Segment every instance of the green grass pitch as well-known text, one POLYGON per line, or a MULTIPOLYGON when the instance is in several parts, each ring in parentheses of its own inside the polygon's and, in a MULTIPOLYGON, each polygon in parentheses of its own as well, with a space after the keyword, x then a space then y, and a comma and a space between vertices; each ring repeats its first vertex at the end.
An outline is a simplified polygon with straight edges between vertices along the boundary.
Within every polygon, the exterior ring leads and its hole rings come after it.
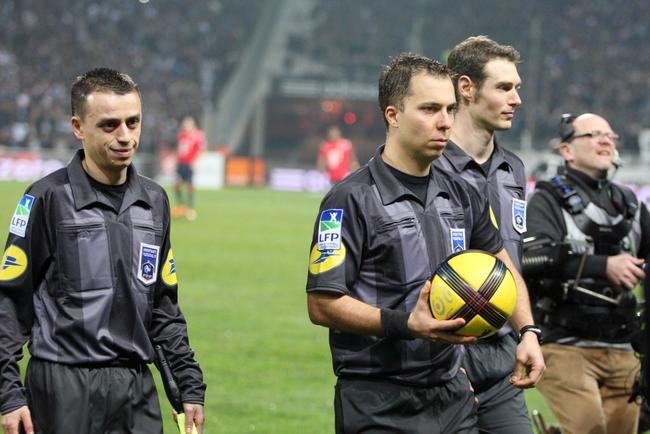
MULTIPOLYGON (((333 433, 333 395, 335 378, 332 372, 326 329, 310 324, 306 309, 305 281, 311 235, 321 196, 316 194, 275 192, 265 189, 226 189, 219 191, 198 191, 196 197, 198 216, 197 221, 177 220, 172 223, 172 242, 179 280, 179 296, 181 307, 188 321, 191 344, 203 369, 208 386, 206 400, 206 433, 310 433, 333 433)), ((0 238, 5 241, 11 216, 27 183, 1 182, 0 187, 0 238)), ((550 420, 550 413, 537 391, 526 391, 529 408, 540 409, 550 420)), ((171 409, 159 384, 166 433, 177 432, 171 420, 171 409)))

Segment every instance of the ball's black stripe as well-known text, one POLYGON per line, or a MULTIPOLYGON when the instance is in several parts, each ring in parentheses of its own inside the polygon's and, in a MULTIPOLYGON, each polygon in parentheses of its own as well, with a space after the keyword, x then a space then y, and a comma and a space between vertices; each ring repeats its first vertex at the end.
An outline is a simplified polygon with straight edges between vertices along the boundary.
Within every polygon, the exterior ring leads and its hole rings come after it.
MULTIPOLYGON (((493 268, 481 287, 477 292, 488 302, 496 292, 498 288, 505 278, 506 270, 505 264, 500 261, 495 261, 493 268)), ((461 317, 469 321, 466 317, 473 318, 475 314, 474 315, 471 308, 466 303, 453 317, 461 317)), ((497 314, 502 315, 499 319, 499 324, 492 323, 489 319, 488 321, 494 328, 501 328, 507 319, 505 315, 493 306, 490 304, 489 306, 493 308, 497 314)), ((475 312, 482 315, 482 312, 475 312)))
POLYGON ((503 281, 505 277, 506 272, 506 268, 504 263, 500 261, 495 261, 495 264, 488 277, 478 291, 482 296, 489 301, 496 292, 503 281))
POLYGON ((453 317, 461 317, 465 319, 465 321, 470 321, 476 315, 480 315, 491 325, 496 328, 501 328, 508 318, 500 312, 500 311, 490 304, 490 299, 485 297, 476 290, 473 295, 474 299, 474 302, 470 304, 465 304, 453 317))
POLYGON ((497 310, 480 294, 476 291, 466 282, 457 273, 449 264, 445 263, 438 269, 438 275, 462 298, 466 305, 458 311, 452 318, 461 317, 462 310, 462 317, 468 322, 479 313, 489 324, 496 328, 500 328, 504 323, 508 319, 497 310))
MULTIPOLYGON (((471 320, 476 314, 481 314, 482 317, 491 324, 499 324, 502 316, 488 302, 460 277, 453 268, 447 264, 443 264, 439 270, 439 275, 465 302, 470 311, 471 315, 463 317, 467 321, 471 320)), ((453 318, 459 317, 458 312, 453 318)))
POLYGON ((438 275, 451 287, 453 291, 457 293, 465 303, 465 304, 452 318, 462 317, 468 322, 476 315, 479 310, 480 306, 474 306, 474 304, 482 301, 476 297, 477 293, 458 274, 446 263, 438 270, 438 275))

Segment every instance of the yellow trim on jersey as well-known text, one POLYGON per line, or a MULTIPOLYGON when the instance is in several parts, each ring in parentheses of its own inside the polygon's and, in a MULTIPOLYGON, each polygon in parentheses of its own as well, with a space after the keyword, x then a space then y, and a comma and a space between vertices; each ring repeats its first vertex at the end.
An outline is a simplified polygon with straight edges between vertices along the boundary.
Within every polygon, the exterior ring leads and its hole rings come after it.
POLYGON ((167 257, 162 268, 161 277, 163 282, 168 286, 173 286, 177 284, 177 278, 175 262, 171 248, 168 253, 167 257))
POLYGON ((320 274, 339 266, 344 262, 346 254, 345 246, 342 243, 340 248, 335 250, 328 250, 322 251, 318 250, 317 244, 314 244, 310 254, 309 263, 309 272, 312 274, 320 274))
POLYGON ((6 250, 0 262, 0 281, 8 281, 13 280, 21 276, 27 268, 28 262, 25 252, 19 247, 11 244, 6 250))
POLYGON ((497 230, 499 229, 499 226, 492 208, 490 204, 489 207, 489 209, 490 219, 492 223, 497 230))

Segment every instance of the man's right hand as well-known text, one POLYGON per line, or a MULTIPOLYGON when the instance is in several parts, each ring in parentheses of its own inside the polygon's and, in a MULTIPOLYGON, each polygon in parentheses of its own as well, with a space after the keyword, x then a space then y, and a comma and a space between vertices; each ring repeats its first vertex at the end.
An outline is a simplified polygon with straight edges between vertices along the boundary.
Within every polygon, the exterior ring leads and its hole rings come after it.
POLYGON ((436 342, 443 342, 453 344, 468 344, 477 342, 477 337, 456 335, 452 332, 465 325, 465 320, 461 318, 450 320, 436 320, 432 314, 429 302, 429 298, 431 286, 431 282, 427 281, 422 288, 417 302, 415 308, 411 313, 408 320, 408 328, 414 337, 436 342))
POLYGON ((641 266, 645 261, 625 253, 620 255, 610 256, 607 258, 606 269, 607 277, 610 282, 616 285, 620 285, 630 289, 634 288, 639 283, 641 279, 645 278, 645 274, 641 266))
POLYGON ((19 427, 21 424, 26 434, 34 434, 34 431, 30 411, 27 406, 23 406, 15 410, 2 416, 2 425, 4 434, 19 434, 19 427))

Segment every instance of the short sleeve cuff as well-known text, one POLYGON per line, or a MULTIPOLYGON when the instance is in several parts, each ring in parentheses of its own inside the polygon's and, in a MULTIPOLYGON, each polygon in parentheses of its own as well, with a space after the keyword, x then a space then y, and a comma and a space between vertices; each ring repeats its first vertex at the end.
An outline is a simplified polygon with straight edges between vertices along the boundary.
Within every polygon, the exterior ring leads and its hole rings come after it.
POLYGON ((327 293, 333 295, 349 295, 349 291, 345 288, 338 287, 332 286, 317 286, 315 287, 307 287, 306 290, 309 293, 327 293))

